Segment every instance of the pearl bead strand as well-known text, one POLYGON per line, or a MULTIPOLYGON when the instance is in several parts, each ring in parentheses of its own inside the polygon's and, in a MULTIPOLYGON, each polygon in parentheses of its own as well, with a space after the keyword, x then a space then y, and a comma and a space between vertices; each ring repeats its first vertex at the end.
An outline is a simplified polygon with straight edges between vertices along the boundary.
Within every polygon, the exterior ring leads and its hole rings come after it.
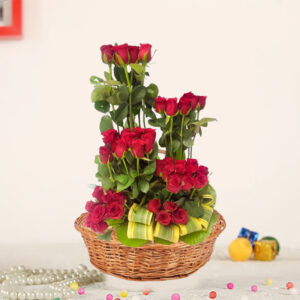
POLYGON ((83 265, 79 265, 76 269, 65 270, 55 269, 57 270, 49 269, 28 269, 23 266, 13 267, 9 271, 0 272, 0 296, 1 296, 7 299, 18 300, 26 300, 43 299, 48 300, 56 298, 73 298, 78 293, 69 286, 74 282, 77 282, 79 286, 84 286, 94 282, 101 281, 102 278, 101 273, 95 270, 89 271, 87 267, 83 265), (26 289, 26 286, 37 286, 39 289, 26 289))

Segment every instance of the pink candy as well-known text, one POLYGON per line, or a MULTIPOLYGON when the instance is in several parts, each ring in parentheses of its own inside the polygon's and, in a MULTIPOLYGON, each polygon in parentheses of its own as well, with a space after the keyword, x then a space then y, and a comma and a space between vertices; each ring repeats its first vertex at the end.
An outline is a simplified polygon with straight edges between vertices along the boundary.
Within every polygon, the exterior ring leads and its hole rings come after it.
POLYGON ((85 289, 83 288, 79 288, 78 290, 78 294, 81 295, 85 294, 85 289))
POLYGON ((106 296, 106 300, 113 300, 113 295, 111 294, 107 294, 106 296))
POLYGON ((180 300, 180 295, 177 293, 173 294, 172 293, 171 300, 180 300))
POLYGON ((227 285, 228 290, 229 289, 233 289, 234 288, 234 284, 231 282, 230 281, 227 285))
POLYGON ((258 288, 256 285, 252 285, 251 288, 252 293, 253 292, 257 292, 258 288))

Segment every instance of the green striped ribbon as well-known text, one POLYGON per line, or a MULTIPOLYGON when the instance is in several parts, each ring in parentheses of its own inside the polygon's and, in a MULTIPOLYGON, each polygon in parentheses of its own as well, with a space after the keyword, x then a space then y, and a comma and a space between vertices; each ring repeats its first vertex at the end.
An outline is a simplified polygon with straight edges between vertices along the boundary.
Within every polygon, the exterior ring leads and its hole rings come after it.
POLYGON ((129 220, 128 225, 127 234, 128 238, 137 239, 141 239, 146 240, 153 241, 153 223, 152 223, 148 225, 142 224, 143 223, 131 222, 129 220))
POLYGON ((208 194, 204 194, 203 196, 202 194, 202 204, 212 207, 214 207, 214 206, 216 202, 216 201, 212 195, 208 194))
POLYGON ((135 202, 131 207, 128 214, 128 220, 131 222, 136 222, 141 223, 147 225, 151 224, 153 216, 153 213, 146 209, 142 207, 139 207, 135 202))
POLYGON ((179 230, 178 226, 172 224, 167 226, 162 225, 158 222, 157 221, 154 232, 154 237, 160 238, 174 243, 177 243, 179 239, 179 230))

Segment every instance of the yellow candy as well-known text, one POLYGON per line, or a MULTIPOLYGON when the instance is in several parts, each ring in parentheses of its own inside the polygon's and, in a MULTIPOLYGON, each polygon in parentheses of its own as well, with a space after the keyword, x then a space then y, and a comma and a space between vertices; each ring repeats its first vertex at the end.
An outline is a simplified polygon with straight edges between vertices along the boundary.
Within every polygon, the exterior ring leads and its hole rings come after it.
POLYGON ((125 290, 121 290, 120 295, 122 297, 127 297, 128 296, 128 292, 125 290))
POLYGON ((273 282, 272 279, 268 279, 267 278, 266 283, 268 286, 272 286, 273 282))
POLYGON ((77 291, 79 287, 77 282, 75 280, 70 286, 73 290, 77 291))
POLYGON ((249 259, 251 257, 253 250, 252 246, 249 240, 245 238, 238 238, 231 242, 231 243, 228 248, 229 254, 233 261, 245 261, 249 259))

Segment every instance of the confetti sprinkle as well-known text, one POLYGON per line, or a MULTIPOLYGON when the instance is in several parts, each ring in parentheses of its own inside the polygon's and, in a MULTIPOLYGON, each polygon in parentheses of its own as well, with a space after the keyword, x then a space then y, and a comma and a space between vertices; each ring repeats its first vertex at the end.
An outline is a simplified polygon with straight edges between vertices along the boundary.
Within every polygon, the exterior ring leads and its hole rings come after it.
POLYGON ((291 282, 287 282, 286 287, 288 289, 290 289, 294 287, 294 284, 291 282))
POLYGON ((171 300, 180 300, 180 295, 177 293, 173 294, 172 293, 171 300))
POLYGON ((258 288, 256 285, 252 285, 251 288, 252 293, 253 292, 257 292, 258 288))
POLYGON ((211 299, 215 299, 217 297, 217 293, 215 291, 211 291, 209 295, 209 296, 211 299))
POLYGON ((233 289, 234 288, 234 284, 231 282, 227 284, 227 288, 229 289, 233 289))
POLYGON ((266 282, 267 287, 268 286, 272 286, 273 284, 273 283, 272 279, 267 279, 266 282))

